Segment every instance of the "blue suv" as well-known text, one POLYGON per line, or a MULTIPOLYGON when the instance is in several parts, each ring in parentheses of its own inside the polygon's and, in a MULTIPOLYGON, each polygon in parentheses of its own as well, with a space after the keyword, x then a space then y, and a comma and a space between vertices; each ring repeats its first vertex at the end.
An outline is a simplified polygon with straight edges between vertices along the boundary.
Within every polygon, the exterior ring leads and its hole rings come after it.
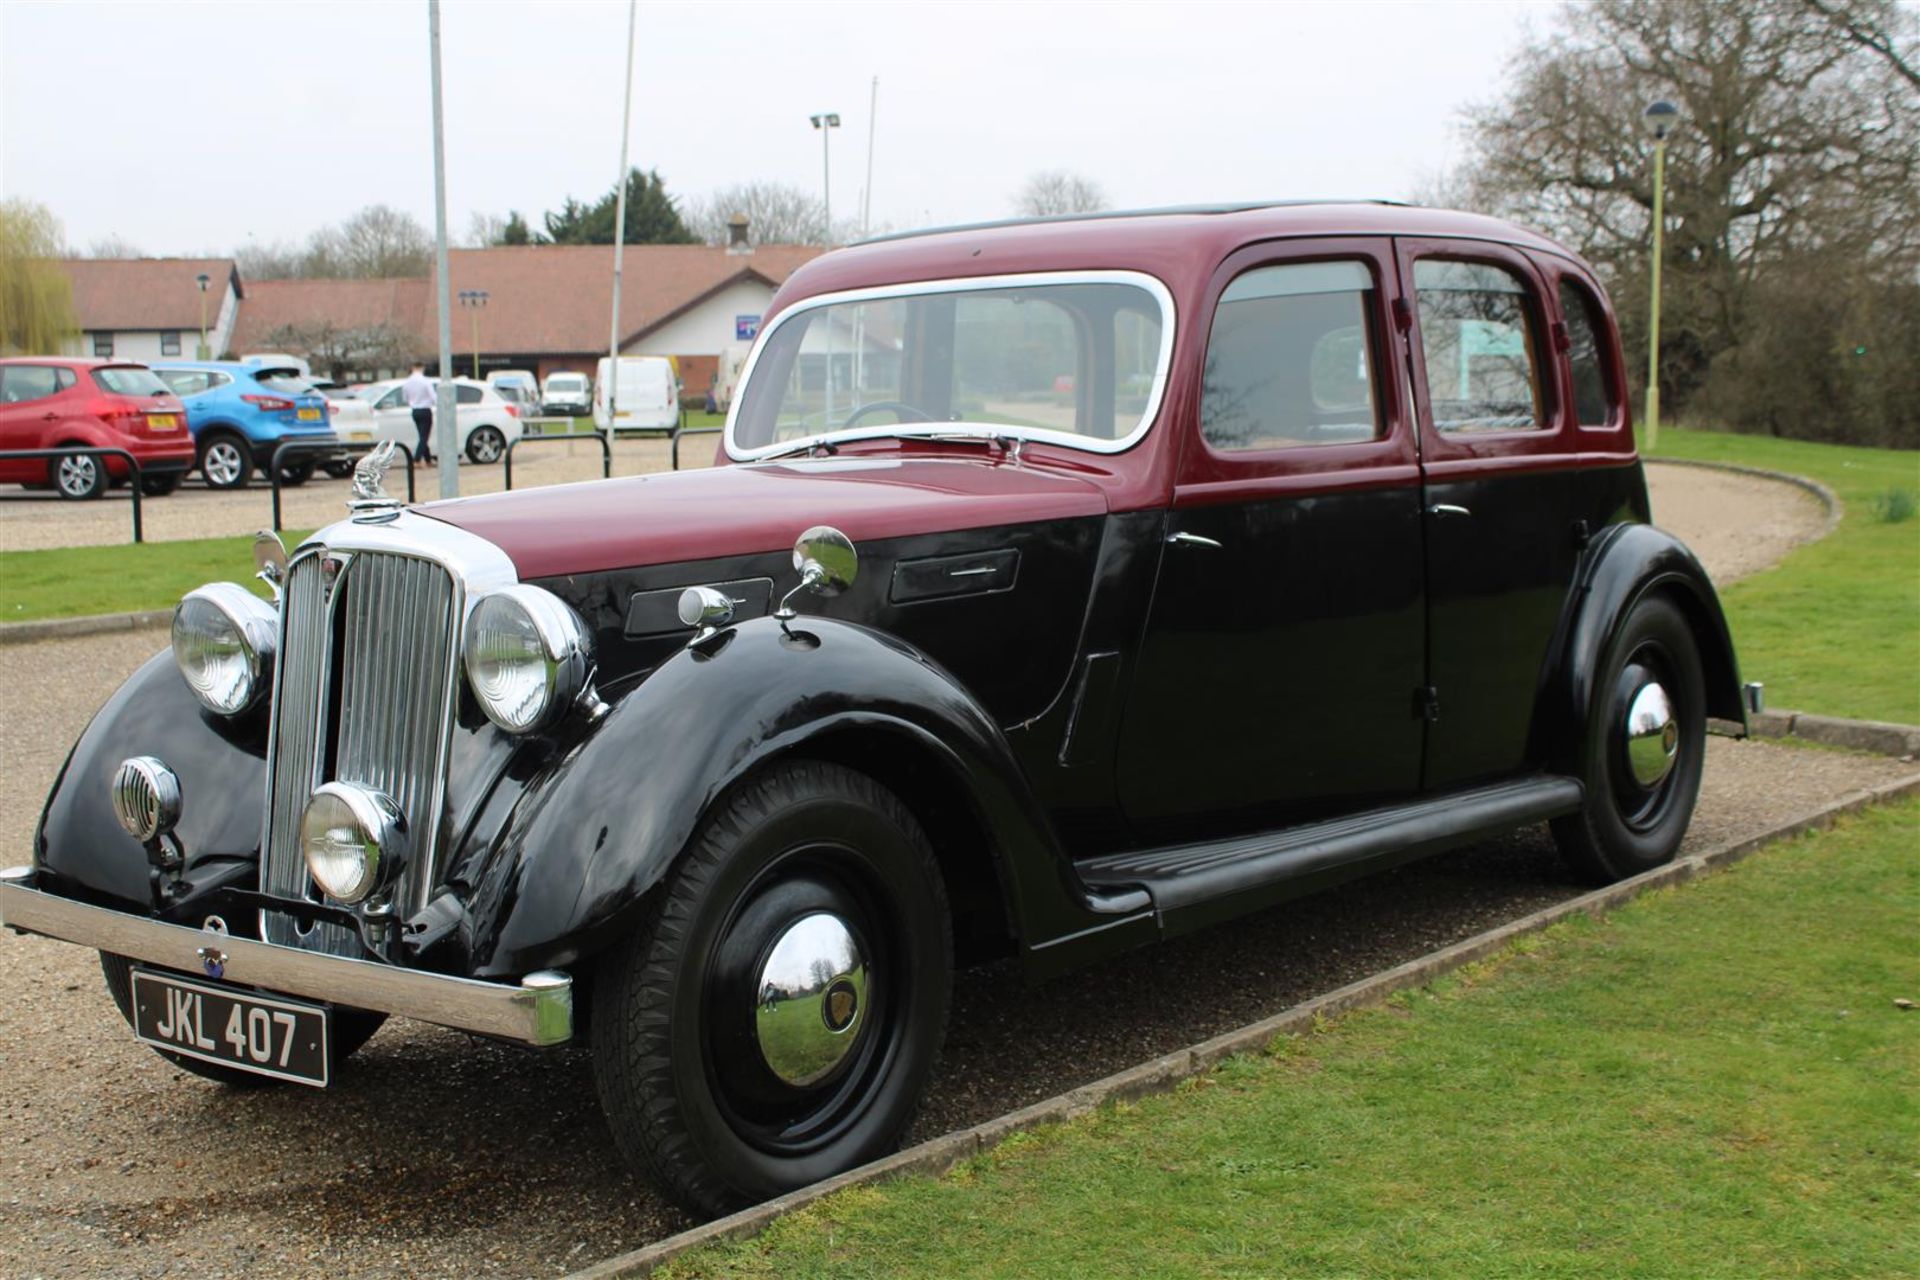
MULTIPOLYGON (((265 469, 278 446, 290 440, 335 443, 327 401, 298 370, 230 361, 164 361, 149 366, 184 403, 197 451, 196 466, 210 489, 231 489, 245 486, 256 468, 265 469)), ((327 455, 322 450, 291 456, 280 472, 282 486, 303 484, 327 455)))

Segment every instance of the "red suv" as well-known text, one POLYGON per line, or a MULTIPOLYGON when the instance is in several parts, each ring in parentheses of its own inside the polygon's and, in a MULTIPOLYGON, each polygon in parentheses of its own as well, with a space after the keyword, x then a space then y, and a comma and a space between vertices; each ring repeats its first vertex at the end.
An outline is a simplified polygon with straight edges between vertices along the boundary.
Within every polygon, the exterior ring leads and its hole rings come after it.
MULTIPOLYGON (((183 403, 144 365, 58 357, 0 358, 0 452, 75 446, 124 449, 140 462, 143 493, 157 497, 173 492, 196 458, 183 403)), ((130 472, 126 460, 110 455, 73 454, 54 458, 0 458, 0 480, 34 487, 49 484, 65 499, 86 499, 101 496, 111 480, 124 480, 130 472)))

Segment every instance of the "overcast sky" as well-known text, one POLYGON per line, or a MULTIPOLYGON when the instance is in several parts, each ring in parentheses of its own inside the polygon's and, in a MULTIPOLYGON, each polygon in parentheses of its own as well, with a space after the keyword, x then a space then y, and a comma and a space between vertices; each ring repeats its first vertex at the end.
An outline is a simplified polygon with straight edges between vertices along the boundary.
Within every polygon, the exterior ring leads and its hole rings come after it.
MULTIPOLYGON (((1065 166, 1097 180, 1119 207, 1267 197, 1404 196, 1457 152, 1457 109, 1492 94, 1528 23, 1544 25, 1551 9, 1530 3, 992 3, 990 2, 640 4, 631 161, 660 171, 673 195, 693 198, 735 181, 769 179, 820 187, 821 147, 808 115, 838 110, 844 125, 832 140, 835 221, 857 212, 865 180, 871 77, 879 78, 873 221, 899 227, 1004 216, 1029 172, 1065 166)), ((371 202, 388 202, 433 223, 427 4, 423 1, 246 4, 0 1, 0 193, 46 203, 76 249, 114 235, 155 256, 296 239, 371 202)), ((532 221, 570 194, 587 199, 611 188, 617 167, 626 3, 447 3, 442 8, 450 233, 463 236, 471 212, 520 210, 532 221)))

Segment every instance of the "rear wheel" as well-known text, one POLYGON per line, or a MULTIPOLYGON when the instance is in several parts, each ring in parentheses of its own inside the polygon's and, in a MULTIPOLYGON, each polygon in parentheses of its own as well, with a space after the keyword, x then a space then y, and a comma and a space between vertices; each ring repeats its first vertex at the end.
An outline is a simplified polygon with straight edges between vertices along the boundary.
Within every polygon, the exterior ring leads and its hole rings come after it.
POLYGON ((950 927, 941 876, 919 824, 898 798, 864 775, 822 762, 779 764, 734 791, 715 809, 631 938, 604 954, 595 980, 592 1042, 596 1088, 622 1156, 692 1210, 715 1214, 842 1172, 893 1150, 920 1102, 943 1038, 951 971, 950 927))
POLYGON ((1564 858, 1584 877, 1603 884, 1630 877, 1671 861, 1691 820, 1704 768, 1705 711, 1703 671, 1690 626, 1673 602, 1656 596, 1637 603, 1614 635, 1597 679, 1590 713, 1583 771, 1585 798, 1581 811, 1554 821, 1551 828, 1564 858))
POLYGON ((483 425, 475 429, 468 437, 465 453, 472 462, 483 465, 498 462, 505 450, 505 439, 503 433, 495 427, 483 425))
POLYGON ((212 489, 227 490, 244 487, 251 477, 253 466, 250 448, 241 437, 225 432, 217 432, 204 437, 200 445, 198 467, 207 485, 212 489))
POLYGON ((354 460, 350 459, 330 460, 321 465, 326 474, 335 479, 344 479, 350 477, 353 473, 356 465, 354 460))
POLYGON ((283 488, 297 487, 306 483, 314 473, 317 464, 311 457, 302 460, 288 462, 282 465, 279 471, 280 483, 283 488))
POLYGON ((74 453, 54 458, 50 465, 50 476, 53 486, 62 498, 73 500, 89 500, 97 498, 106 492, 108 485, 107 471, 100 458, 93 455, 74 453))
MULTIPOLYGON (((384 1013, 336 1007, 332 1021, 332 1038, 329 1048, 330 1072, 368 1041, 385 1021, 384 1013)), ((149 1045, 155 1053, 186 1072, 235 1088, 257 1088, 282 1083, 276 1079, 230 1068, 149 1045)), ((129 1026, 134 1025, 131 964, 126 958, 106 952, 99 952, 102 969, 110 996, 129 1026)))

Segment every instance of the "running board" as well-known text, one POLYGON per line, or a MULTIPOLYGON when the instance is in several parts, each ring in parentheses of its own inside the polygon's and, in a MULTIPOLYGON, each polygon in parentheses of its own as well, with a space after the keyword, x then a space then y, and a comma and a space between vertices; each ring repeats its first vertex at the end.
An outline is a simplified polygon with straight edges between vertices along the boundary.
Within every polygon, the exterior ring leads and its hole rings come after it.
POLYGON ((1129 885, 1146 889, 1166 935, 1180 933, 1325 888, 1332 884, 1575 811, 1582 804, 1583 790, 1578 780, 1557 776, 1540 776, 1421 799, 1360 814, 1256 835, 1100 856, 1077 863, 1078 873, 1090 889, 1109 892, 1129 885))

